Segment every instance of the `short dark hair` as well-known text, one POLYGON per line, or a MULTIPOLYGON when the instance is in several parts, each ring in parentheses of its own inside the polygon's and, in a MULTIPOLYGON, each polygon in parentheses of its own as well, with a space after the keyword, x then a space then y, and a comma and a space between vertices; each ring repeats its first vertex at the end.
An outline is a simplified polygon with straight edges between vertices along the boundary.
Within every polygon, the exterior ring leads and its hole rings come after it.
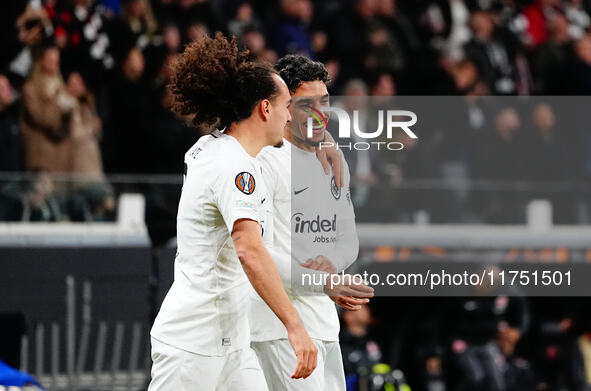
POLYGON ((300 87, 302 83, 317 80, 327 83, 329 79, 327 70, 321 62, 314 61, 305 56, 301 55, 290 54, 283 57, 276 63, 275 68, 286 83, 290 92, 293 93, 300 87))
POLYGON ((192 124, 207 130, 228 127, 233 123, 247 118, 251 115, 255 105, 263 99, 273 99, 278 93, 276 83, 272 76, 277 73, 270 65, 250 60, 250 53, 246 50, 238 50, 236 37, 228 41, 220 32, 213 38, 205 37, 199 41, 187 46, 173 69, 171 81, 171 89, 174 95, 173 111, 180 115, 193 115, 192 124))

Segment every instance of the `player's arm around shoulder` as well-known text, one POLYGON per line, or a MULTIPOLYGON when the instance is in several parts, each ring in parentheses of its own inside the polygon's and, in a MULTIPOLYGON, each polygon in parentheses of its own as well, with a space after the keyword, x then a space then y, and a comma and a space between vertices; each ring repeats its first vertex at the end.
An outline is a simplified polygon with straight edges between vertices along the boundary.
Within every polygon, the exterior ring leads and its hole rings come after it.
POLYGON ((326 175, 330 175, 332 170, 332 175, 334 176, 336 185, 340 187, 344 187, 344 157, 341 151, 337 148, 337 144, 329 131, 325 131, 325 141, 320 146, 316 147, 316 155, 322 166, 326 175))

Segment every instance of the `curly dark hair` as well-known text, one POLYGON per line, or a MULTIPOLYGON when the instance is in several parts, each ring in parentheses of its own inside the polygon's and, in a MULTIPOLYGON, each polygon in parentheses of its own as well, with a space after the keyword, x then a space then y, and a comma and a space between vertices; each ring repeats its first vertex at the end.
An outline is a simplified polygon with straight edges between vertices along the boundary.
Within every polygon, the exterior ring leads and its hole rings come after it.
POLYGON ((193 115, 192 124, 207 131, 217 128, 229 127, 233 123, 249 117, 257 103, 264 99, 272 99, 279 93, 272 74, 278 74, 270 65, 254 62, 250 59, 248 50, 238 50, 236 38, 227 40, 221 33, 217 33, 214 38, 207 37, 186 47, 183 54, 174 66, 171 81, 171 90, 174 95, 173 111, 182 116, 193 115))
POLYGON ((302 83, 317 80, 327 83, 329 79, 328 76, 328 72, 325 67, 321 62, 314 61, 305 56, 301 55, 290 54, 283 57, 276 63, 275 68, 286 83, 291 93, 293 93, 299 88, 302 83))

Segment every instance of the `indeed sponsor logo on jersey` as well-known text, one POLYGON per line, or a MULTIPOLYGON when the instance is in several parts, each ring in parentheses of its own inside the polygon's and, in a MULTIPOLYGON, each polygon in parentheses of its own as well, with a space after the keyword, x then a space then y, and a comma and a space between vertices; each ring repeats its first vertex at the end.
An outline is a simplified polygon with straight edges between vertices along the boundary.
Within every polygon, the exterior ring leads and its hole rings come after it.
POLYGON ((336 215, 335 213, 332 219, 321 219, 321 215, 317 215, 310 219, 306 219, 303 213, 296 213, 292 216, 292 220, 295 233, 308 233, 331 232, 336 232, 337 227, 336 222, 336 215))

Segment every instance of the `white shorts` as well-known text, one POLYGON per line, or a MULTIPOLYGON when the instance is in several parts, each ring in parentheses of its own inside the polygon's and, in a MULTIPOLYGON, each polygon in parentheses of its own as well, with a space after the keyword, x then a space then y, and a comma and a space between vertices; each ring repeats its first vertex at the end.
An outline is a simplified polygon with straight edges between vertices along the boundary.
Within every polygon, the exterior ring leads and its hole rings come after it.
POLYGON ((191 353, 171 346, 151 337, 152 347, 152 356, 151 380, 148 391, 224 391, 228 390, 249 391, 268 391, 264 376, 255 353, 252 349, 248 348, 236 351, 224 356, 207 356, 191 353))
POLYGON ((272 391, 345 391, 346 387, 344 371, 340 347, 338 342, 329 342, 313 339, 318 348, 318 359, 317 366, 313 373, 306 379, 292 379, 291 376, 296 368, 297 360, 289 341, 284 339, 261 342, 252 342, 251 345, 258 357, 268 385, 272 391))

